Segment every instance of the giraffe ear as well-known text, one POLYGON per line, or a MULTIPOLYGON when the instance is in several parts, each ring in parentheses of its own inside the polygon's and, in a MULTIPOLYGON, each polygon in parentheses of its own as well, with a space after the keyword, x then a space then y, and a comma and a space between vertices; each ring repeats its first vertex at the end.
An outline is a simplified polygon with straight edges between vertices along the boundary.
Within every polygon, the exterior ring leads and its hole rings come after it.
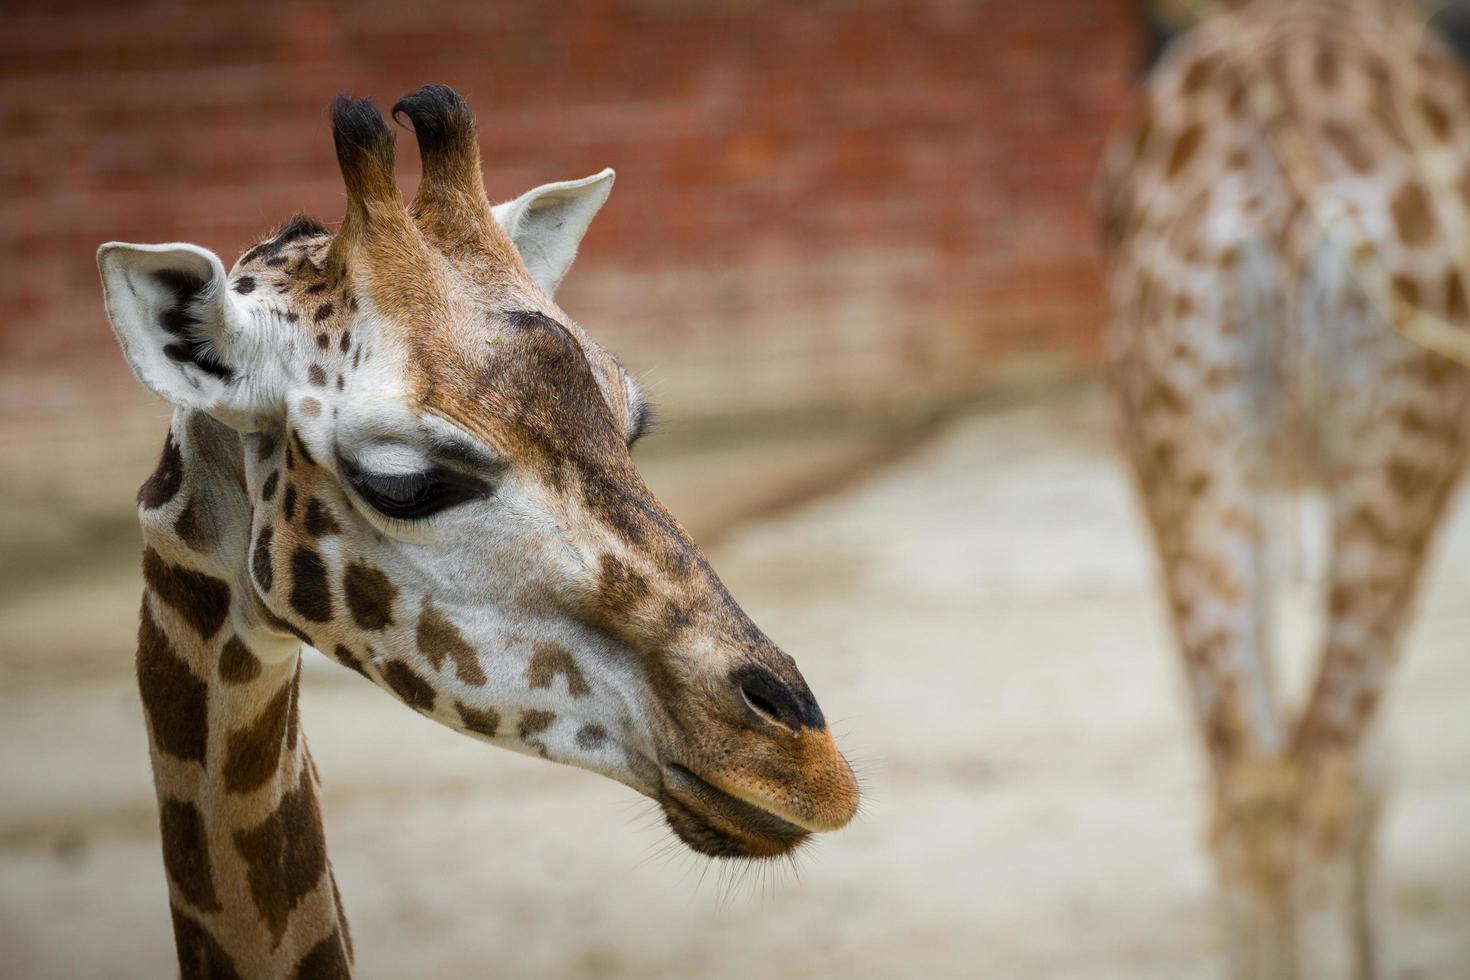
POLYGON ((242 314, 226 288, 226 272, 214 252, 188 243, 145 245, 112 242, 100 246, 97 256, 107 312, 118 341, 137 378, 146 387, 175 406, 202 409, 233 425, 244 406, 244 387, 237 361, 242 314))
POLYGON ((493 207, 493 214, 512 239, 533 279, 548 297, 553 296, 575 257, 581 241, 594 217, 609 195, 615 175, 611 168, 585 178, 542 185, 509 202, 493 207))

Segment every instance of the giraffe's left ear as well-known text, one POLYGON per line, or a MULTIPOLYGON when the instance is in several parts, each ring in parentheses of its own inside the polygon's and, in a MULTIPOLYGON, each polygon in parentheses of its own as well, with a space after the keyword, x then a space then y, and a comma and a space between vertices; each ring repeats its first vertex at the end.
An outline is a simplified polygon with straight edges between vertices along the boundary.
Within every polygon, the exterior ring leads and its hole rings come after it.
POLYGON ((107 313, 127 360, 141 384, 176 406, 204 410, 234 426, 250 413, 248 387, 241 377, 239 360, 244 316, 226 288, 226 273, 219 258, 212 251, 190 244, 141 245, 113 242, 100 246, 97 257, 107 313))
POLYGON ((581 241, 594 217, 609 195, 615 175, 611 168, 585 178, 542 185, 509 202, 494 206, 493 215, 511 237, 533 279, 548 297, 553 296, 575 257, 581 241))

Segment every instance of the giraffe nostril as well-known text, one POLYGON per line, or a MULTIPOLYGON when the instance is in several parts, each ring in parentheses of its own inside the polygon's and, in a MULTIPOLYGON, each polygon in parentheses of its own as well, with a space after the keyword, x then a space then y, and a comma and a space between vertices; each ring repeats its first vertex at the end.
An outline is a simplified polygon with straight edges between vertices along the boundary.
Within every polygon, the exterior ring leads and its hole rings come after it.
POLYGON ((809 689, 798 679, 795 684, 786 683, 764 668, 752 665, 739 668, 731 674, 733 685, 745 707, 767 721, 798 731, 803 728, 822 728, 826 725, 821 711, 809 689))

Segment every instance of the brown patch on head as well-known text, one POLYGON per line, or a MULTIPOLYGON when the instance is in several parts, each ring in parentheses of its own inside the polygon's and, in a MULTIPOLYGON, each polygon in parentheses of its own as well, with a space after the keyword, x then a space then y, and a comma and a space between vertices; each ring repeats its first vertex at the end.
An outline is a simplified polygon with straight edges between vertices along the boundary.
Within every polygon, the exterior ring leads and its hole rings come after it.
POLYGON ((497 733, 500 722, 500 717, 498 712, 491 708, 477 709, 456 701, 455 708, 463 726, 466 730, 492 739, 497 733))
POLYGON ((566 676, 568 692, 574 699, 590 695, 591 689, 569 651, 559 645, 551 643, 538 643, 525 674, 531 690, 551 688, 557 675, 566 676))
POLYGON ((301 399, 300 406, 302 414, 308 417, 316 417, 320 416, 322 408, 321 402, 315 398, 309 397, 301 399))
POLYGON ((604 356, 595 369, 583 344, 568 328, 535 310, 512 310, 492 319, 475 337, 460 340, 430 333, 423 338, 413 368, 421 375, 415 384, 425 390, 425 407, 460 424, 530 470, 553 492, 577 502, 596 520, 624 540, 636 545, 649 535, 675 531, 677 523, 658 506, 633 467, 624 438, 625 425, 613 411, 627 415, 626 399, 621 382, 613 383, 614 363, 604 356))
POLYGON ((259 589, 265 593, 269 593, 273 586, 273 567, 271 547, 273 536, 273 528, 268 523, 261 528, 257 535, 252 554, 252 574, 259 589))
POLYGON ((163 752, 181 759, 204 763, 206 756, 207 722, 207 690, 204 681, 194 676, 187 663, 175 653, 167 637, 156 624, 145 600, 142 609, 138 638, 137 673, 141 697, 155 746, 163 752))
POLYGON ((159 599, 174 610, 206 640, 211 639, 224 623, 229 611, 230 591, 228 584, 222 580, 186 568, 166 563, 151 546, 145 548, 143 566, 145 581, 159 599))
POLYGON ((171 905, 171 913, 177 958, 181 980, 241 980, 241 976, 229 955, 212 935, 197 921, 171 905))
POLYGON ((303 768, 296 788, 285 793, 275 811, 253 828, 237 830, 233 836, 235 847, 246 866, 249 889, 258 913, 269 929, 274 943, 279 943, 291 913, 305 896, 314 889, 326 870, 326 853, 318 804, 308 772, 303 768))
POLYGON ((391 689, 409 706, 423 713, 433 712, 435 701, 435 693, 432 687, 410 667, 405 662, 396 659, 388 661, 382 670, 382 676, 391 689))
POLYGON ((534 749, 544 758, 549 758, 549 751, 543 741, 536 737, 550 728, 556 719, 556 714, 550 711, 533 709, 523 712, 517 727, 517 734, 523 743, 534 749))
POLYGON ((232 636, 225 644, 219 660, 219 672, 222 680, 234 684, 248 683, 256 678, 261 672, 261 663, 238 636, 232 636))
POLYGON ((154 471, 140 488, 137 495, 137 501, 145 509, 156 509, 171 501, 181 488, 183 475, 182 458, 177 444, 170 429, 157 466, 154 471))
POLYGON ((292 586, 290 596, 290 602, 295 611, 310 622, 329 622, 332 617, 332 602, 324 564, 318 552, 307 547, 297 547, 291 555, 292 586))
POLYGON ((1430 204, 1424 189, 1418 181, 1411 178, 1394 195, 1390 203, 1391 210, 1400 239, 1406 245, 1414 246, 1426 244, 1433 238, 1436 226, 1430 204))
POLYGON ((208 844, 203 818, 196 806, 189 802, 167 798, 162 801, 160 809, 161 834, 165 867, 176 892, 197 909, 207 912, 215 912, 221 909, 216 893, 210 862, 208 844))
POLYGON ((632 609, 650 595, 649 583, 644 576, 630 569, 615 555, 604 553, 599 560, 597 600, 601 610, 611 617, 626 617, 632 609))
POLYGON ((594 751, 602 747, 607 741, 607 732, 603 725, 593 723, 584 725, 576 732, 576 740, 578 747, 586 751, 594 751))
POLYGON ((383 572, 374 567, 358 561, 351 561, 344 572, 343 588, 347 604, 353 619, 360 628, 377 631, 393 623, 392 607, 397 595, 397 589, 383 572))
POLYGON ((308 501, 304 518, 304 526, 308 534, 314 537, 319 537, 339 533, 341 529, 330 509, 317 498, 313 497, 308 501))
POLYGON ((287 681, 261 712, 254 722, 231 733, 223 773, 226 791, 237 794, 250 792, 264 785, 279 768, 282 750, 286 739, 288 717, 291 712, 296 686, 295 681, 287 681))
POLYGON ((440 668, 446 656, 452 661, 457 676, 462 682, 475 686, 485 685, 487 679, 476 652, 464 639, 457 627, 434 605, 431 598, 424 596, 416 632, 416 642, 419 650, 427 656, 436 670, 440 668))

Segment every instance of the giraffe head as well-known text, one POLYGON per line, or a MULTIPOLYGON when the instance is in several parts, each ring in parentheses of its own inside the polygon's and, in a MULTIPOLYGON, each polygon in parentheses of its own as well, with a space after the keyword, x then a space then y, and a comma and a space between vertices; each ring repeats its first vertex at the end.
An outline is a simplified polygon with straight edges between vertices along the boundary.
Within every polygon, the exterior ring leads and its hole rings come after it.
POLYGON ((493 208, 483 190, 475 125, 465 103, 447 87, 429 86, 399 101, 393 115, 413 125, 424 172, 414 201, 406 207, 395 186, 393 134, 372 103, 339 97, 332 108, 333 134, 347 193, 347 214, 337 234, 301 217, 247 251, 228 274, 215 254, 194 245, 104 245, 98 252, 108 311, 122 348, 143 384, 178 407, 206 414, 242 433, 245 504, 213 513, 240 526, 237 578, 252 589, 249 614, 266 629, 299 635, 434 720, 497 744, 605 774, 657 800, 678 836, 697 851, 716 856, 776 856, 849 821, 859 802, 855 781, 795 663, 751 623, 686 533, 641 480, 629 453, 650 418, 644 395, 618 361, 556 307, 551 298, 612 183, 612 172, 538 188, 493 208))

